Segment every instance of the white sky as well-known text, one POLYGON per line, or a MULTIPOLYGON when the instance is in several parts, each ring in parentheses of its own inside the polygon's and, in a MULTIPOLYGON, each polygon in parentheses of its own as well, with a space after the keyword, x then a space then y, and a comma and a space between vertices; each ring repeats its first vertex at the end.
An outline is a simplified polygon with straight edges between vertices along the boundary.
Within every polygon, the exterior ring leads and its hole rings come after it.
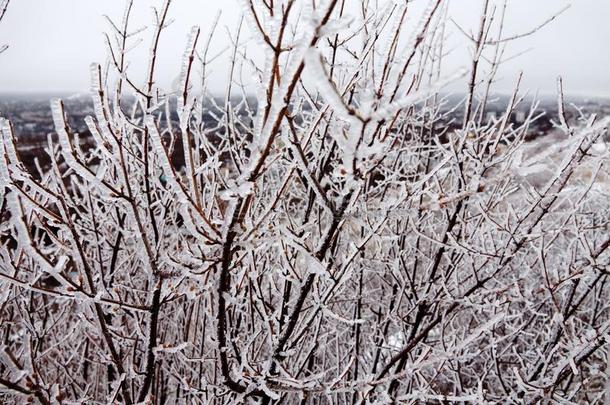
MULTIPOLYGON (((7 13, 0 26, 0 44, 8 43, 11 47, 0 56, 0 92, 32 92, 83 91, 89 88, 89 63, 105 61, 105 50, 102 32, 110 30, 102 16, 106 14, 119 21, 122 15, 124 6, 123 0, 12 0, 7 13)), ((524 88, 550 94, 555 92, 556 77, 562 74, 568 94, 610 96, 610 0, 573 0, 572 7, 558 19, 531 37, 513 42, 508 50, 510 55, 530 51, 504 65, 496 91, 509 91, 519 71, 525 71, 524 88)), ((235 32, 240 10, 237 0, 175 0, 169 12, 176 22, 168 28, 161 46, 161 59, 159 63, 159 83, 168 85, 178 74, 188 32, 193 25, 202 26, 202 33, 206 33, 218 10, 222 7, 222 17, 216 39, 216 51, 227 46, 227 32, 235 32)), ((508 19, 506 25, 506 35, 528 31, 568 4, 567 0, 509 0, 508 19)), ((450 0, 450 15, 467 30, 476 30, 482 0, 450 0)), ((448 47, 453 50, 445 66, 450 70, 466 64, 468 53, 467 43, 461 34, 455 33, 449 39, 448 47)), ((152 24, 151 5, 161 1, 136 0, 132 28, 152 24)), ((214 68, 214 82, 219 91, 226 81, 227 69, 220 59, 214 68)), ((140 51, 144 57, 148 49, 150 37, 146 37, 140 51)), ((425 4, 427 0, 416 0, 416 3, 425 4)))

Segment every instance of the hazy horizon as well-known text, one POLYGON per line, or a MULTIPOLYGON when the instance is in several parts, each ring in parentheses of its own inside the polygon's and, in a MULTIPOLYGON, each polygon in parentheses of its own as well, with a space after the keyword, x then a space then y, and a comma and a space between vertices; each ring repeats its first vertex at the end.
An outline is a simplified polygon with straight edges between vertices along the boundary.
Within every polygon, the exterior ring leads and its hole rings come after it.
MULTIPOLYGON (((34 0, 11 1, 0 31, 0 43, 9 45, 9 49, 0 56, 0 94, 31 94, 35 93, 60 94, 86 93, 89 88, 89 65, 93 62, 104 63, 106 55, 103 33, 110 30, 103 14, 119 21, 123 13, 124 1, 98 1, 56 0, 51 3, 34 0)), ((566 95, 595 98, 610 98, 610 56, 606 43, 610 38, 610 25, 606 22, 610 14, 610 2, 601 3, 595 0, 582 0, 575 3, 557 19, 532 36, 512 42, 508 47, 507 56, 525 53, 515 59, 509 60, 500 70, 495 90, 497 94, 509 93, 520 71, 524 72, 522 89, 548 96, 555 95, 557 75, 563 75, 566 95)), ((228 36, 238 24, 241 11, 236 0, 223 5, 202 2, 194 3, 179 0, 172 4, 169 15, 176 20, 167 30, 161 43, 157 80, 161 86, 169 89, 180 71, 180 59, 186 43, 187 34, 192 25, 200 25, 205 36, 219 9, 222 13, 212 48, 212 52, 219 52, 228 46, 228 36)), ((510 36, 531 30, 567 5, 567 1, 545 1, 510 0, 507 12, 505 35, 510 36)), ((449 16, 467 31, 476 30, 482 1, 464 0, 449 4, 449 16)), ((449 34, 448 45, 450 52, 445 61, 445 71, 449 72, 468 64, 469 45, 465 37, 454 28, 449 34)), ((211 68, 212 92, 221 94, 226 82, 227 55, 223 55, 211 68)), ((131 25, 132 29, 151 25, 152 14, 149 6, 135 2, 131 25)), ((146 58, 150 38, 144 33, 143 41, 131 56, 133 60, 131 73, 137 75, 143 68, 138 61, 146 58)), ((414 3, 416 8, 428 3, 422 0, 414 3)), ((460 92, 460 84, 455 84, 450 90, 460 92)), ((253 46, 254 51, 248 50, 255 58, 259 51, 253 46)))

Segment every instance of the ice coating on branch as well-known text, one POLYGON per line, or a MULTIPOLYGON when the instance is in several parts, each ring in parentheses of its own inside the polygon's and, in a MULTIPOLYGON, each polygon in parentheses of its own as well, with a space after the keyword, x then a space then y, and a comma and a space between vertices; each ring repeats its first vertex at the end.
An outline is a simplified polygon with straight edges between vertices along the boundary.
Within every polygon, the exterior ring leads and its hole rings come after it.
POLYGON ((610 326, 610 322, 605 322, 596 329, 604 332, 600 333, 595 331, 589 331, 590 336, 585 339, 581 339, 581 341, 572 343, 568 348, 569 352, 559 361, 554 374, 553 381, 557 381, 559 374, 565 372, 565 368, 570 368, 573 374, 577 376, 580 374, 579 369, 576 364, 581 362, 584 357, 589 355, 592 348, 593 348, 601 342, 604 343, 610 326))
POLYGON ((181 185, 176 178, 173 168, 169 160, 166 149, 163 145, 154 117, 149 115, 145 119, 145 123, 150 133, 153 147, 160 161, 164 173, 171 188, 177 193, 181 193, 186 201, 187 196, 185 195, 181 185))
POLYGON ((327 276, 329 275, 325 265, 316 258, 305 245, 303 241, 296 238, 292 232, 288 230, 284 230, 282 234, 284 242, 301 253, 301 261, 307 273, 323 276, 327 276))
POLYGON ((62 270, 67 261, 64 255, 62 256, 55 266, 45 257, 40 253, 31 239, 29 228, 24 221, 24 214, 21 203, 16 192, 10 192, 5 195, 9 210, 12 214, 11 221, 15 229, 18 242, 20 247, 26 251, 30 257, 36 261, 43 271, 54 276, 59 280, 62 280, 58 273, 62 270))
POLYGON ((452 82, 465 75, 467 70, 461 69, 448 79, 440 80, 432 86, 413 93, 393 102, 389 102, 372 111, 370 107, 370 101, 367 102, 367 97, 371 97, 365 90, 363 108, 359 111, 345 103, 335 86, 330 80, 322 63, 320 54, 314 49, 309 49, 306 58, 306 65, 315 84, 322 97, 334 111, 350 124, 348 128, 342 132, 338 130, 331 132, 344 153, 343 158, 343 169, 349 174, 353 174, 354 158, 365 159, 384 152, 386 145, 376 141, 370 145, 357 146, 365 134, 360 132, 366 122, 370 120, 381 122, 390 118, 401 110, 423 100, 452 82))
POLYGON ((61 148, 61 151, 67 164, 71 168, 80 176, 89 182, 95 189, 104 191, 109 194, 113 194, 113 190, 112 190, 92 172, 89 168, 78 162, 75 156, 75 151, 69 138, 63 105, 62 101, 58 99, 54 99, 51 103, 52 112, 54 124, 57 132, 61 148))
POLYGON ((446 78, 439 80, 430 86, 422 89, 398 99, 396 101, 384 103, 376 110, 371 114, 370 118, 375 121, 382 121, 387 119, 400 110, 411 106, 417 103, 447 87, 450 84, 463 77, 468 73, 467 69, 462 68, 457 70, 454 74, 446 78))
POLYGON ((9 169, 15 168, 18 173, 20 171, 18 167, 20 161, 17 154, 14 141, 15 141, 11 123, 8 119, 0 118, 0 129, 3 147, 0 150, 2 154, 2 165, 4 166, 0 175, 0 181, 10 182, 10 178, 9 169))
POLYGON ((250 28, 250 30, 253 34, 256 41, 256 45, 265 47, 266 45, 265 39, 259 28, 259 23, 263 24, 266 22, 258 20, 258 16, 252 8, 254 7, 254 3, 247 0, 238 0, 240 7, 244 14, 246 21, 250 28))
MULTIPOLYGON (((387 32, 392 33, 398 33, 404 21, 402 17, 404 10, 407 6, 408 3, 400 1, 395 1, 394 4, 387 3, 385 12, 391 6, 395 7, 392 19, 392 24, 391 29, 387 32)), ((394 35, 388 34, 380 50, 379 54, 383 56, 377 63, 381 69, 388 62, 392 56, 391 50, 394 39, 394 35)), ((380 74, 376 82, 372 83, 378 88, 383 77, 380 74)))
POLYGON ((360 319, 348 319, 344 317, 341 316, 335 312, 331 310, 328 306, 324 305, 322 307, 322 311, 324 315, 346 325, 353 325, 364 324, 366 320, 360 319))
MULTIPOLYGON (((118 150, 119 146, 115 139, 110 123, 107 111, 108 111, 105 97, 103 97, 104 91, 101 81, 102 70, 99 64, 94 63, 90 65, 91 91, 95 116, 99 124, 101 130, 101 134, 104 138, 100 145, 104 145, 105 141, 111 145, 115 151, 118 150)), ((90 123, 86 121, 89 127, 90 123)), ((93 121, 90 122, 93 126, 93 121)))
POLYGON ((99 151, 108 159, 111 160, 115 157, 108 148, 109 145, 104 140, 99 132, 94 120, 90 115, 85 118, 85 122, 92 136, 95 141, 99 151))
POLYGON ((53 99, 51 103, 52 114, 56 132, 57 132, 59 139, 60 144, 63 150, 71 152, 67 154, 66 158, 71 163, 75 160, 72 153, 73 149, 67 130, 67 124, 65 120, 65 116, 63 104, 60 99, 53 99))
POLYGON ((194 175, 193 148, 190 142, 191 134, 189 130, 189 122, 192 106, 195 99, 191 98, 186 105, 178 109, 183 150, 185 155, 185 164, 188 182, 191 195, 195 196, 200 191, 194 175))
POLYGON ((346 105, 335 86, 330 80, 322 62, 322 55, 314 48, 310 48, 306 54, 305 62, 311 78, 314 82, 317 89, 324 100, 338 114, 352 125, 357 125, 361 122, 355 115, 353 110, 346 105))
POLYGON ((602 154, 608 151, 608 146, 606 142, 602 140, 601 141, 594 143, 591 147, 592 151, 596 153, 597 154, 602 154))
POLYGON ((339 18, 329 20, 320 30, 319 34, 321 37, 326 36, 330 36, 339 32, 343 32, 351 26, 354 21, 353 17, 349 15, 345 15, 339 18))
POLYGON ((185 226, 191 235, 195 237, 202 242, 205 243, 209 242, 209 239, 203 236, 200 230, 196 226, 192 216, 191 209, 189 209, 189 205, 185 202, 182 202, 179 209, 181 214, 184 221, 185 226))
MULTIPOLYGON (((186 92, 188 88, 189 72, 194 57, 196 44, 199 37, 200 31, 200 27, 196 26, 193 26, 189 33, 185 52, 182 59, 181 69, 180 76, 180 92, 186 92)), ((185 99, 181 93, 180 101, 181 107, 185 107, 189 104, 189 100, 185 99)))
POLYGON ((2 143, 3 145, 0 149, 0 187, 5 185, 10 182, 9 165, 7 158, 6 146, 9 141, 8 140, 10 133, 10 123, 6 120, 0 117, 0 135, 2 135, 2 143))
POLYGON ((522 166, 528 166, 542 162, 554 162, 555 171, 548 180, 546 185, 543 189, 543 195, 550 191, 559 179, 572 172, 578 164, 579 160, 575 157, 585 153, 590 153, 592 147, 607 130, 610 123, 610 115, 595 123, 591 124, 577 132, 576 134, 561 142, 554 142, 542 152, 535 153, 529 158, 522 163, 522 166))
MULTIPOLYGON (((12 180, 17 180, 23 182, 26 186, 35 191, 45 198, 50 202, 57 203, 56 196, 40 186, 38 182, 33 181, 31 175, 20 165, 20 161, 16 151, 12 127, 10 121, 0 118, 0 139, 2 139, 2 147, 0 147, 0 187, 11 184, 12 180)), ((48 216, 47 212, 38 210, 44 216, 48 216)), ((25 200, 25 204, 32 204, 29 200, 25 200)), ((20 193, 27 192, 20 189, 20 193)))
MULTIPOLYGON (((402 58, 399 58, 397 62, 400 64, 405 63, 408 58, 416 51, 418 43, 425 37, 425 32, 428 28, 429 23, 437 9, 440 3, 439 1, 429 1, 428 5, 418 20, 417 26, 413 29, 410 30, 411 33, 406 45, 402 50, 398 50, 398 55, 402 55, 402 58)), ((394 88, 402 83, 398 81, 402 79, 399 75, 396 79, 396 84, 392 83, 390 87, 394 88)))
POLYGON ((327 271, 325 266, 318 260, 310 254, 306 254, 306 267, 307 271, 311 274, 315 274, 321 276, 325 276, 325 277, 329 275, 327 271))
POLYGON ((231 179, 227 182, 228 188, 224 190, 220 193, 221 198, 225 200, 229 201, 236 198, 243 198, 253 193, 254 189, 254 183, 242 180, 235 181, 231 179))
MULTIPOLYGON (((290 101, 288 97, 292 82, 296 78, 300 71, 302 63, 304 63, 306 54, 315 34, 314 30, 309 29, 304 31, 303 35, 297 41, 295 45, 291 50, 292 55, 284 69, 283 76, 285 77, 280 86, 276 86, 276 92, 274 92, 267 120, 263 120, 262 114, 257 114, 252 144, 250 148, 252 152, 250 161, 248 171, 244 177, 248 178, 260 164, 263 157, 262 151, 268 148, 275 135, 274 130, 274 125, 280 117, 280 114, 290 101)), ((258 94, 261 107, 266 104, 263 92, 258 94)))
MULTIPOLYGON (((186 192, 183 185, 179 181, 176 173, 171 163, 167 152, 164 146, 155 121, 154 116, 148 115, 145 119, 145 124, 149 131, 153 148, 159 160, 167 181, 171 190, 178 195, 179 199, 185 203, 189 203, 193 206, 193 200, 186 192)), ((216 232, 208 225, 207 219, 199 222, 207 232, 214 233, 216 232)), ((196 209, 193 211, 197 212, 199 219, 203 219, 201 213, 196 209)))
POLYGON ((324 190, 321 189, 319 184, 316 179, 314 179, 310 170, 311 170, 306 164, 300 151, 295 142, 290 142, 292 149, 302 173, 306 176, 311 185, 313 190, 324 203, 324 208, 332 214, 332 206, 328 203, 328 199, 325 194, 324 190))
MULTIPOLYGON (((331 133, 343 152, 343 169, 347 175, 353 175, 354 161, 356 157, 358 145, 361 142, 364 135, 363 131, 365 122, 369 117, 365 117, 353 107, 346 104, 342 98, 336 87, 330 80, 323 65, 320 53, 314 49, 309 49, 306 56, 306 66, 317 89, 324 100, 332 110, 348 123, 347 128, 336 127, 331 133)), ((383 145, 376 145, 368 150, 362 150, 361 157, 368 157, 369 153, 374 153, 383 150, 383 145)))
POLYGON ((102 80, 101 76, 102 74, 101 65, 97 63, 91 63, 89 66, 91 91, 94 96, 100 96, 99 93, 103 91, 101 80, 102 80))

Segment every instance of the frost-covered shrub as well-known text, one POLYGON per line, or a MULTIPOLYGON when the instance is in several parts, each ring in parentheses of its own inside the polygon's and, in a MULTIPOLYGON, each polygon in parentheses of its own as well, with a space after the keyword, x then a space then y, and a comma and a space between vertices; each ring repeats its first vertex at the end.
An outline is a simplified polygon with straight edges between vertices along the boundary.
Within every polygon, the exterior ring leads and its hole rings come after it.
POLYGON ((232 403, 247 401, 297 403, 469 402, 534 403, 541 400, 601 402, 607 377, 608 298, 608 153, 604 142, 610 118, 592 118, 569 125, 561 108, 556 130, 563 140, 540 152, 524 141, 530 125, 540 116, 535 102, 521 125, 509 119, 521 103, 518 84, 501 117, 485 121, 489 91, 504 42, 489 11, 483 12, 479 34, 472 39, 473 62, 466 72, 440 72, 446 17, 441 0, 431 2, 415 28, 404 23, 408 5, 394 2, 378 9, 364 1, 349 18, 341 1, 274 1, 251 0, 242 5, 255 43, 266 55, 260 64, 241 53, 245 43, 236 40, 229 87, 223 100, 207 93, 208 41, 196 27, 188 37, 177 93, 166 93, 155 85, 155 61, 170 2, 158 9, 148 72, 142 79, 128 73, 126 58, 134 37, 128 24, 132 3, 109 39, 109 67, 91 66, 94 115, 85 120, 96 147, 82 150, 59 99, 52 103, 57 138, 49 138, 50 169, 29 174, 19 159, 10 122, 3 121, 0 173, 4 201, 0 263, 2 339, 0 382, 15 402, 28 396, 44 404, 64 400, 86 403, 232 403), (449 82, 466 76, 469 91, 459 106, 450 105, 443 91, 449 82), (253 102, 237 67, 249 62, 257 96, 253 102), (489 75, 483 74, 483 58, 493 66, 489 75))

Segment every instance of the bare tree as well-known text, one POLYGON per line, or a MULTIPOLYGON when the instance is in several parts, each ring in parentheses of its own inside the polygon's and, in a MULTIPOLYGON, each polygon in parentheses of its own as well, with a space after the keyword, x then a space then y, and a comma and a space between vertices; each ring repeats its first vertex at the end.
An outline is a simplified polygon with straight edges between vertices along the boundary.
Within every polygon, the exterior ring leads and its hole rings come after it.
POLYGON ((134 2, 129 0, 122 22, 109 21, 108 64, 91 66, 94 115, 85 120, 96 147, 86 148, 69 124, 62 100, 51 102, 57 135, 49 138, 50 169, 30 174, 20 160, 10 122, 2 121, 1 183, 8 212, 0 230, 1 335, 0 382, 12 402, 28 397, 45 404, 65 401, 92 403, 303 403, 596 402, 603 402, 610 321, 608 306, 608 154, 605 139, 610 118, 586 117, 568 121, 560 89, 557 140, 544 149, 524 140, 531 126, 542 114, 534 100, 522 124, 510 119, 526 102, 518 80, 501 116, 487 119, 495 76, 512 36, 504 34, 504 7, 484 0, 477 33, 469 35, 473 60, 466 71, 444 72, 442 65, 448 20, 446 2, 431 0, 416 26, 405 24, 412 4, 388 2, 383 8, 366 0, 243 0, 244 19, 250 31, 240 25, 233 35, 227 93, 221 98, 209 92, 209 66, 217 59, 209 50, 216 26, 191 30, 183 58, 178 91, 168 92, 156 86, 156 67, 162 35, 169 22, 170 0, 156 10, 148 68, 142 78, 129 70, 128 55, 145 31, 129 25, 134 2), (467 78, 466 97, 457 105, 451 105, 444 89, 462 76, 467 78), (247 49, 255 44, 265 53, 263 62, 253 58, 247 49), (257 97, 253 102, 247 78, 253 79, 257 97))

